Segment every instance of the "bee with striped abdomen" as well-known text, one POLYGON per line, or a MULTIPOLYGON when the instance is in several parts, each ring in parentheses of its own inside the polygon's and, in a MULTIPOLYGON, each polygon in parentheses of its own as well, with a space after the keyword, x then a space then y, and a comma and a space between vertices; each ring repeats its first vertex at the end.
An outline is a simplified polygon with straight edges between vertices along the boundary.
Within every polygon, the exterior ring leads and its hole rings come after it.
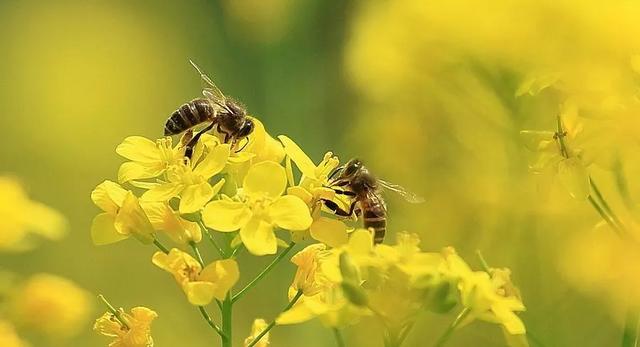
POLYGON ((326 199, 321 199, 325 206, 338 216, 347 217, 362 215, 363 224, 365 228, 370 229, 373 233, 375 245, 383 242, 386 231, 387 209, 386 204, 381 195, 382 188, 398 193, 409 202, 414 203, 422 203, 424 199, 414 194, 407 191, 402 187, 376 178, 371 173, 358 159, 352 159, 346 164, 335 169, 329 177, 329 188, 333 189, 336 193, 350 197, 353 199, 348 211, 341 208, 336 202, 326 199))
POLYGON ((254 129, 254 123, 247 115, 245 107, 231 98, 226 97, 207 75, 202 72, 196 64, 191 61, 191 63, 200 75, 202 81, 204 98, 198 98, 184 104, 171 114, 164 125, 164 135, 169 136, 188 131, 185 137, 185 156, 190 157, 195 146, 202 134, 216 127, 217 131, 224 135, 224 143, 231 143, 233 148, 238 141, 250 136, 254 129), (209 122, 210 123, 193 137, 193 127, 209 122))

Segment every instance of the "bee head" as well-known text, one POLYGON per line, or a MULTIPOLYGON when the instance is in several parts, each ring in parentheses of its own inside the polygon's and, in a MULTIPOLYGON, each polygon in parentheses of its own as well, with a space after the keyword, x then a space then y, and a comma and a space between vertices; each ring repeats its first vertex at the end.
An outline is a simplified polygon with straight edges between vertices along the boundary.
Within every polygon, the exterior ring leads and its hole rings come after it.
POLYGON ((253 121, 249 118, 245 118, 243 124, 239 129, 236 135, 238 138, 242 138, 246 137, 253 132, 255 126, 253 121))
POLYGON ((344 178, 348 178, 352 177, 358 173, 363 167, 362 163, 359 159, 355 158, 349 161, 345 164, 344 169, 341 176, 344 178))

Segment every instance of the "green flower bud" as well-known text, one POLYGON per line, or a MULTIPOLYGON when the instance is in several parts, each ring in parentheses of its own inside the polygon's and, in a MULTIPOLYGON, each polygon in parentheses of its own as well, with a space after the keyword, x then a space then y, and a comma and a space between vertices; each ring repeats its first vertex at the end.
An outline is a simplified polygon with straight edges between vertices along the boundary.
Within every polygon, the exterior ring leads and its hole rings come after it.
POLYGON ((442 280, 434 283, 434 285, 427 289, 424 302, 425 309, 436 313, 446 313, 455 307, 458 301, 458 292, 456 287, 456 283, 450 280, 442 280))
POLYGON ((368 298, 366 293, 362 287, 355 284, 352 282, 346 281, 341 283, 341 287, 343 291, 346 298, 353 304, 357 306, 364 307, 368 306, 368 298))

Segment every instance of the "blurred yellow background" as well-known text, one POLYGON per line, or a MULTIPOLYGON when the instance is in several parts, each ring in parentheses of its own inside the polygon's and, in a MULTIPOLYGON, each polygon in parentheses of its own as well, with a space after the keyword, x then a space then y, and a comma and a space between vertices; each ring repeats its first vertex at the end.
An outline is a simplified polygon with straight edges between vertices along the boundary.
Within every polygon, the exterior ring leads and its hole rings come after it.
MULTIPOLYGON (((517 134, 524 129, 553 130, 560 103, 570 99, 589 116, 584 126, 598 135, 598 158, 623 164, 616 166, 601 165, 590 168, 615 209, 632 214, 614 185, 616 175, 626 175, 631 198, 637 196, 640 188, 633 180, 640 167, 637 157, 638 102, 640 6, 631 2, 499 0, 481 4, 470 1, 342 1, 244 0, 167 2, 147 1, 25 1, 0 1, 0 106, 4 144, 0 148, 0 173, 18 176, 34 198, 60 210, 70 221, 69 237, 25 254, 0 255, 1 267, 23 274, 50 272, 69 277, 94 294, 103 293, 117 306, 129 307, 141 305, 153 308, 161 315, 153 327, 156 346, 216 346, 219 341, 171 282, 148 261, 154 250, 129 241, 106 247, 94 247, 89 236, 89 225, 97 210, 88 195, 104 179, 115 180, 120 159, 113 150, 128 135, 160 137, 165 118, 181 104, 200 95, 200 83, 188 60, 195 60, 227 94, 238 97, 273 135, 288 134, 318 162, 325 151, 332 150, 344 160, 357 155, 380 176, 409 188, 426 197, 426 204, 412 206, 390 195, 389 241, 399 229, 420 233, 424 249, 435 250, 451 244, 473 265, 475 250, 481 249, 491 265, 511 268, 528 310, 522 316, 532 336, 546 346, 610 346, 620 344, 625 305, 611 296, 617 293, 595 290, 571 276, 571 272, 589 272, 565 257, 568 249, 600 220, 586 201, 573 200, 559 185, 538 180, 527 171, 531 157, 517 134), (563 82, 536 95, 516 96, 519 86, 535 77, 531 90, 543 78, 563 82)), ((285 302, 294 266, 285 263, 242 302, 236 311, 234 329, 238 344, 249 332, 253 317, 273 318, 285 302)), ((273 346, 333 346, 332 334, 314 322, 296 326, 277 327, 272 334, 273 346)), ((451 346, 505 346, 499 327, 481 323, 461 329, 450 341, 451 346)), ((453 318, 425 314, 408 340, 408 346, 429 346, 453 318)), ((93 333, 88 321, 83 334, 71 341, 32 340, 36 346, 106 346, 106 340, 93 333)), ((344 332, 351 346, 381 346, 367 321, 344 332)), ((242 267, 257 272, 270 259, 240 256, 242 267)), ((95 303, 95 316, 104 309, 95 303)))

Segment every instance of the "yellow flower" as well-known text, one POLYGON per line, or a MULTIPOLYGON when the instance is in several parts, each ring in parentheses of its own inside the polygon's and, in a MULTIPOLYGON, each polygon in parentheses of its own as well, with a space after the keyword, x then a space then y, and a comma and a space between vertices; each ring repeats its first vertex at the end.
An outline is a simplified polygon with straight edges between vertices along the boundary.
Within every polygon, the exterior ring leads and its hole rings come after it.
POLYGON ((325 244, 312 244, 296 254, 291 258, 291 262, 297 266, 297 269, 291 288, 295 291, 301 290, 305 296, 310 296, 317 294, 325 284, 321 280, 319 281, 320 274, 318 272, 319 263, 326 248, 325 244))
POLYGON ((64 235, 65 231, 66 223, 63 217, 56 211, 42 204, 29 199, 23 188, 16 180, 6 177, 0 177, 0 222, 0 250, 13 251, 22 251, 30 249, 34 247, 33 240, 29 237, 31 233, 50 239, 55 240, 59 239, 64 235))
POLYGON ((198 223, 189 221, 181 217, 179 213, 173 210, 167 203, 161 202, 152 202, 148 203, 144 203, 142 206, 148 216, 153 228, 156 230, 165 232, 175 243, 185 245, 191 242, 200 242, 202 238, 202 232, 198 223))
MULTIPOLYGON (((252 325, 251 334, 245 339, 244 344, 245 347, 249 345, 252 341, 260 335, 260 333, 266 329, 268 325, 264 319, 255 319, 252 325)), ((258 347, 265 347, 270 344, 269 337, 269 333, 267 333, 253 346, 258 347)))
POLYGON ((67 337, 75 335, 82 330, 88 319, 91 309, 91 302, 88 293, 69 280, 50 274, 36 274, 25 281, 15 293, 10 302, 11 312, 19 324, 41 332, 53 337, 67 337))
POLYGON ((543 174, 550 174, 558 178, 572 196, 577 199, 585 199, 590 195, 589 178, 587 168, 591 161, 586 161, 583 151, 576 138, 582 131, 582 125, 577 122, 577 111, 571 106, 567 106, 567 110, 558 118, 558 128, 557 132, 547 131, 521 131, 526 147, 538 153, 536 161, 530 168, 534 173, 543 174))
POLYGON ((136 307, 131 309, 131 314, 127 313, 120 309, 120 316, 124 323, 118 320, 113 313, 108 312, 96 320, 93 330, 105 336, 116 338, 109 344, 109 347, 152 347, 154 343, 151 334, 151 325, 154 319, 158 317, 157 313, 145 307, 136 307))
POLYGON ((179 211, 183 214, 195 212, 199 210, 218 193, 224 184, 224 179, 220 179, 216 184, 212 186, 209 181, 213 176, 219 173, 224 169, 230 154, 230 146, 227 144, 217 144, 200 160, 194 157, 193 161, 186 160, 178 162, 168 168, 166 173, 167 181, 156 184, 151 184, 149 190, 142 195, 142 200, 155 201, 167 201, 174 197, 180 197, 179 211))
POLYGON ((458 287, 460 291, 462 304, 471 311, 463 323, 467 324, 475 319, 501 324, 510 335, 521 335, 527 333, 524 324, 515 312, 524 311, 525 307, 509 278, 510 272, 506 270, 493 270, 491 275, 483 271, 472 271, 456 253, 452 248, 447 248, 443 253, 451 272, 459 277, 458 287))
POLYGON ((132 161, 124 163, 120 166, 118 174, 118 182, 123 183, 135 180, 153 178, 162 175, 171 165, 175 165, 181 161, 183 157, 183 151, 179 150, 178 146, 172 148, 172 140, 170 137, 159 139, 155 142, 140 136, 129 136, 116 148, 116 153, 132 161))
POLYGON ((310 236, 314 239, 333 247, 339 247, 347 242, 347 226, 342 221, 321 216, 320 212, 322 205, 319 200, 325 199, 334 201, 348 210, 349 201, 346 197, 337 195, 332 189, 328 188, 329 182, 329 175, 339 166, 339 159, 331 152, 327 152, 317 166, 296 143, 285 135, 281 135, 277 137, 282 143, 287 156, 286 166, 288 179, 291 187, 287 189, 288 194, 300 197, 312 210, 313 223, 309 229, 310 236), (295 185, 290 161, 294 162, 302 174, 298 185, 295 185))
POLYGON ((180 250, 174 248, 167 254, 160 252, 156 252, 153 256, 152 261, 155 265, 172 274, 177 282, 182 288, 191 304, 199 306, 204 306, 208 304, 215 298, 219 300, 223 300, 228 292, 235 284, 239 278, 239 270, 236 261, 232 259, 228 259, 215 261, 203 268, 192 256, 180 250))
POLYGON ((275 227, 291 230, 306 230, 312 222, 307 206, 297 197, 289 195, 283 196, 286 186, 286 175, 283 167, 272 161, 265 161, 251 166, 243 181, 242 191, 238 195, 239 202, 228 199, 218 200, 208 203, 202 214, 204 223, 212 229, 223 232, 231 232, 239 230, 240 239, 251 253, 256 255, 275 254, 277 250, 277 241, 274 231, 275 227))
POLYGON ((7 321, 0 319, 0 346, 7 347, 26 347, 29 345, 21 339, 17 334, 13 325, 7 321))
POLYGON ((92 239, 95 245, 103 245, 113 243, 127 238, 133 236, 143 243, 147 244, 153 242, 154 238, 154 229, 138 199, 132 192, 126 190, 116 183, 107 180, 100 184, 92 191, 91 196, 94 203, 104 211, 93 219, 91 230, 92 239))

